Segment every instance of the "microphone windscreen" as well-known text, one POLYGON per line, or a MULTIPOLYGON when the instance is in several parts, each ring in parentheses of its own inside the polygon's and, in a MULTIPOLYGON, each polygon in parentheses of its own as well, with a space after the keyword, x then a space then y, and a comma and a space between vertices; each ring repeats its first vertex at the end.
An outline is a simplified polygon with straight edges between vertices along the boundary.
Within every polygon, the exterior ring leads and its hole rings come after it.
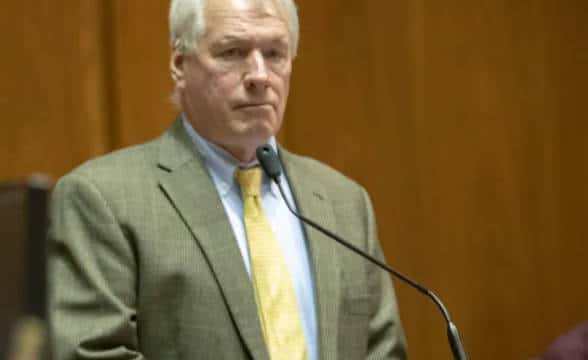
POLYGON ((273 180, 277 182, 281 174, 281 167, 279 159, 276 153, 272 147, 268 144, 264 144, 257 147, 256 151, 256 155, 259 162, 265 173, 273 180))

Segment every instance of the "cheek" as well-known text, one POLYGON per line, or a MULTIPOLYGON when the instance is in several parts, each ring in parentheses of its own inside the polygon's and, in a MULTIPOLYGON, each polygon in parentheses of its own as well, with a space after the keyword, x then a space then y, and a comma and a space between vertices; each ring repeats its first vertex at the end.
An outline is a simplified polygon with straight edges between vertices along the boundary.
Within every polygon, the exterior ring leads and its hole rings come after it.
POLYGON ((278 88, 280 99, 280 105, 281 107, 280 112, 283 113, 288 99, 290 87, 290 78, 289 73, 284 76, 281 76, 279 80, 279 84, 280 84, 278 88))
POLYGON ((283 93, 284 99, 284 101, 285 103, 289 94, 290 84, 290 80, 289 76, 286 80, 285 78, 284 85, 283 93))
POLYGON ((238 89, 239 84, 238 79, 230 75, 216 78, 210 80, 208 86, 202 87, 207 89, 205 96, 211 101, 215 103, 215 105, 228 106, 228 103, 235 97, 235 93, 238 89))
POLYGON ((291 70, 291 65, 288 65, 281 71, 277 73, 277 78, 278 76, 280 86, 279 87, 280 94, 284 103, 286 102, 286 98, 288 97, 290 84, 291 70))

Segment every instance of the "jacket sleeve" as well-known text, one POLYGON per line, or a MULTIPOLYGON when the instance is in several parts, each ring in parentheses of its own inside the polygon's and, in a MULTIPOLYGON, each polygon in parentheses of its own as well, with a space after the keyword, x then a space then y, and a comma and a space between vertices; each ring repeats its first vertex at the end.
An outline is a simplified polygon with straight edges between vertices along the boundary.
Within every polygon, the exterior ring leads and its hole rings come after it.
MULTIPOLYGON (((366 359, 380 360, 384 359, 403 360, 407 358, 406 351, 406 341, 402 325, 400 320, 397 302, 391 279, 389 274, 375 265, 370 264, 368 268, 368 283, 370 295, 373 300, 373 312, 369 323, 368 348, 366 359)), ((377 229, 374 212, 369 196, 366 191, 362 189, 366 212, 368 250, 371 255, 380 260, 385 260, 377 234, 377 229)))
POLYGON ((70 174, 59 181, 53 192, 50 208, 50 219, 48 265, 50 346, 53 360, 80 359, 144 359, 138 350, 136 300, 137 276, 136 256, 132 244, 127 237, 102 193, 89 179, 79 174, 70 174))

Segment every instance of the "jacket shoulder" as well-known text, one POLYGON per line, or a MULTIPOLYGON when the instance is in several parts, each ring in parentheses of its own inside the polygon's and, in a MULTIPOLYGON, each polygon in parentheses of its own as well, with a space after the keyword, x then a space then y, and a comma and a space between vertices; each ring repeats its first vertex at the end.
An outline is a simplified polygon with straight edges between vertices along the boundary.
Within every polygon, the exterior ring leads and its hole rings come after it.
POLYGON ((344 193, 359 193, 364 191, 364 188, 357 182, 330 166, 313 158, 292 153, 288 151, 281 149, 280 153, 283 161, 286 163, 287 172, 296 172, 299 176, 303 176, 311 181, 316 181, 321 183, 331 192, 344 193))
POLYGON ((123 148, 87 161, 74 169, 63 177, 75 176, 87 178, 94 181, 99 182, 106 179, 121 179, 130 180, 134 177, 141 176, 146 176, 148 173, 153 172, 157 161, 158 149, 157 145, 158 139, 146 143, 123 148))

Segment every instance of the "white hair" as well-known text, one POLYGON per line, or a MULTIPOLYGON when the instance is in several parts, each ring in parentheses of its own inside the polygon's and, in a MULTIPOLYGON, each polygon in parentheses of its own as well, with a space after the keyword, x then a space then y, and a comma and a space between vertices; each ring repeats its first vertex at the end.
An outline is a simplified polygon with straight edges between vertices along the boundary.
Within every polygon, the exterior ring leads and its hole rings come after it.
MULTIPOLYGON (((169 15, 170 45, 173 49, 184 53, 188 53, 197 49, 198 45, 198 41, 205 31, 206 27, 204 14, 206 2, 211 0, 171 0, 169 15)), ((296 5, 294 0, 273 0, 286 12, 290 39, 290 53, 293 59, 296 56, 299 38, 299 22, 296 5)))

